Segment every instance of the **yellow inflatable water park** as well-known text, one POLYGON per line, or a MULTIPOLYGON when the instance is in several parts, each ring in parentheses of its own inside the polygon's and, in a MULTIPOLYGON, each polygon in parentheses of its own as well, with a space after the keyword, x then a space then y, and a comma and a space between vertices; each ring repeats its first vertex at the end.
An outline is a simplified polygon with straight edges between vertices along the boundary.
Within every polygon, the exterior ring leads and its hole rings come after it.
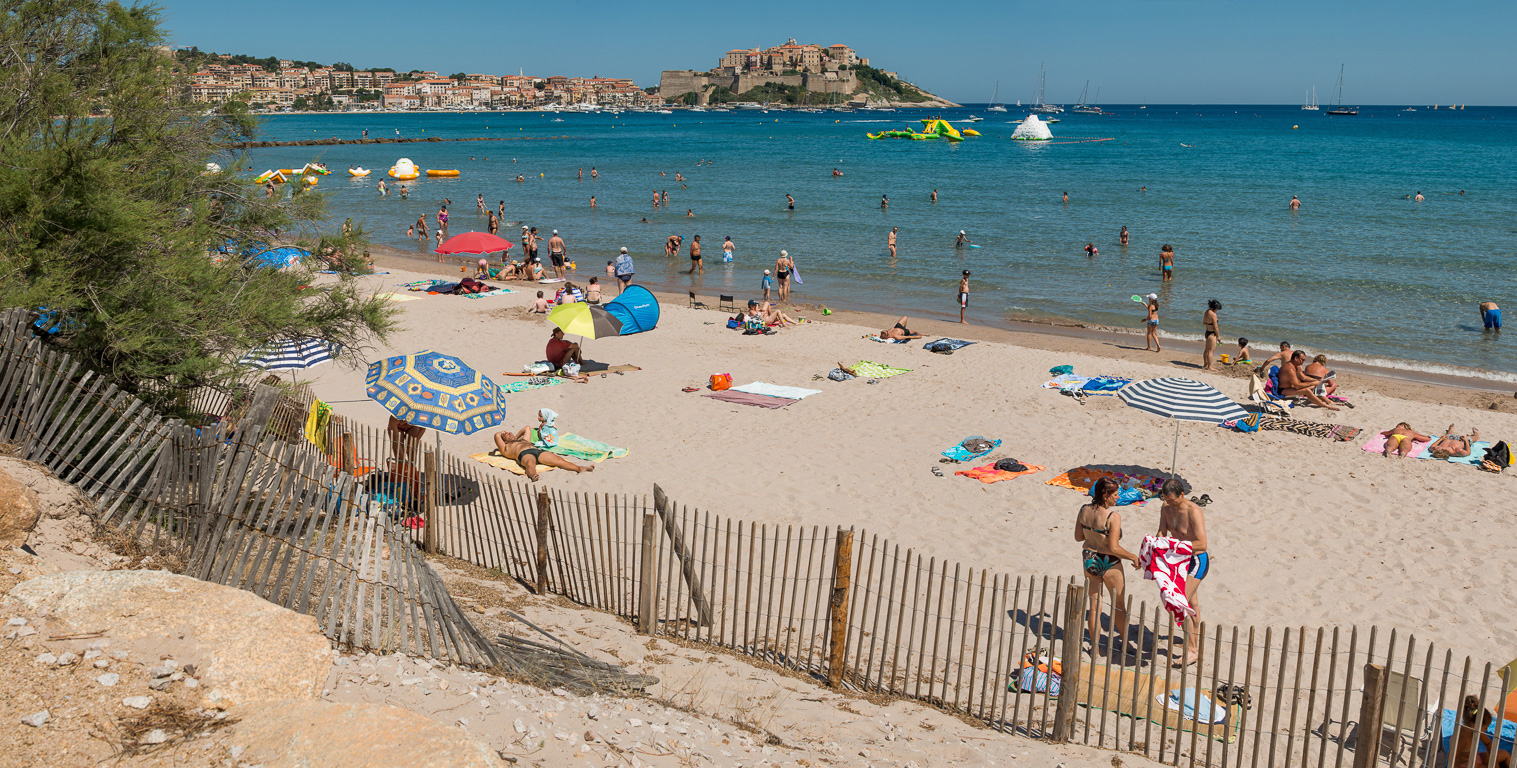
POLYGON ((271 182, 277 184, 281 184, 286 183, 287 179, 283 171, 267 170, 254 178, 254 182, 261 184, 271 182))
POLYGON ((460 174, 459 170, 453 169, 444 170, 442 169, 430 169, 425 172, 428 177, 458 177, 460 174))
POLYGON ((388 175, 392 178, 400 180, 413 180, 417 178, 421 175, 420 170, 409 158, 400 158, 396 162, 388 171, 388 175))
POLYGON ((966 129, 961 132, 946 121, 939 118, 923 118, 924 128, 920 134, 909 129, 879 132, 866 134, 869 139, 876 140, 890 138, 902 138, 914 140, 945 139, 951 142, 956 142, 964 140, 965 136, 980 136, 979 132, 972 129, 966 129))
POLYGON ((350 167, 348 171, 351 177, 366 177, 370 175, 372 171, 359 166, 360 167, 350 167))

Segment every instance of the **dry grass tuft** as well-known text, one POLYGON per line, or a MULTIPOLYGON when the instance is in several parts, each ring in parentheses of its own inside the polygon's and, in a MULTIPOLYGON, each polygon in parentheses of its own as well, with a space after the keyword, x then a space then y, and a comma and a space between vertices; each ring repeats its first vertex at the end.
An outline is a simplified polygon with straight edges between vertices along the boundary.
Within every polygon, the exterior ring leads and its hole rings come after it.
POLYGON ((120 757, 132 757, 149 754, 173 747, 203 734, 211 733, 236 723, 239 719, 232 717, 216 718, 212 712, 192 708, 182 702, 172 701, 155 701, 148 709, 139 714, 119 719, 117 725, 119 732, 117 748, 120 757), (144 743, 144 739, 155 730, 163 730, 168 736, 168 740, 155 744, 144 743))

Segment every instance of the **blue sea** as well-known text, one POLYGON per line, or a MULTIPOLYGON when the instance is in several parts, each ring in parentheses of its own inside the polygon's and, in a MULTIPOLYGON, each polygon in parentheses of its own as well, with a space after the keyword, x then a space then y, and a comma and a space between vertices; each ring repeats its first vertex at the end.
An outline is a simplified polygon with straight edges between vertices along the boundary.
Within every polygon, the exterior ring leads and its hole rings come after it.
POLYGON ((782 247, 796 260, 804 281, 791 298, 837 307, 956 319, 960 270, 972 271, 970 321, 998 325, 1017 320, 1138 330, 1143 310, 1130 297, 1155 291, 1161 298, 1161 330, 1173 338, 1199 338, 1206 301, 1217 298, 1224 338, 1249 337, 1260 350, 1284 340, 1343 360, 1517 382, 1517 329, 1505 340, 1482 329, 1477 304, 1494 299, 1517 321, 1517 108, 1364 107, 1356 118, 1279 106, 1114 105, 1103 115, 1060 114, 1050 143, 1024 143, 1008 138, 1026 112, 990 113, 980 107, 931 112, 590 114, 517 113, 284 115, 266 119, 262 140, 389 137, 500 137, 506 141, 251 149, 254 172, 321 161, 334 171, 320 182, 334 220, 362 221, 372 241, 429 254, 404 234, 421 213, 433 227, 439 203, 450 198, 451 234, 486 227, 475 209, 476 194, 507 209, 502 235, 515 242, 518 222, 561 232, 584 277, 601 274, 621 245, 635 256, 639 280, 655 288, 752 296, 782 247), (409 181, 410 199, 377 196, 374 185, 400 156, 427 168, 460 170, 459 178, 409 181), (983 133, 961 142, 866 139, 865 132, 920 126, 928 115, 983 133), (705 276, 684 275, 690 260, 663 258, 663 242, 671 234, 703 236, 705 276), (1165 243, 1175 248, 1175 279, 1161 284, 1158 253, 1165 243), (722 264, 720 244, 727 235, 737 244, 734 262, 722 264), (889 257, 885 236, 899 226, 899 255, 889 257), (348 177, 350 164, 375 170, 367 180, 348 177), (978 248, 952 247, 961 228, 978 248), (667 191, 670 203, 654 208, 654 191, 667 191), (1132 234, 1129 246, 1117 243, 1124 224, 1132 234))

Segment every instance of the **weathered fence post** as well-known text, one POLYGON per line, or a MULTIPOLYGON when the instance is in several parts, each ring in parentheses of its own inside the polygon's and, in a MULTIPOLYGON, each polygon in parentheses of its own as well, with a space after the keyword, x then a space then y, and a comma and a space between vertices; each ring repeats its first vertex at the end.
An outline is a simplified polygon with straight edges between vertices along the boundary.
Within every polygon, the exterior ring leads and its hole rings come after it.
POLYGON ((536 565, 536 592, 540 595, 547 595, 548 585, 548 557, 549 549, 548 545, 551 520, 550 498, 546 489, 540 489, 537 498, 537 508, 536 541, 537 548, 536 565))
POLYGON ((829 626, 828 679, 829 686, 838 687, 842 681, 844 669, 848 630, 847 623, 849 613, 848 604, 851 582, 852 555, 854 531, 840 529, 837 533, 832 588, 829 602, 830 612, 829 626))
MULTIPOLYGON (((1063 634, 1061 651, 1062 663, 1060 678, 1060 694, 1057 704, 1053 732, 1053 741, 1063 743, 1071 741, 1074 728, 1074 720, 1081 674, 1082 642, 1087 596, 1086 586, 1077 584, 1069 584, 1066 596, 1065 613, 1062 625, 1063 634)), ((1052 671, 1050 662, 1050 677, 1049 688, 1052 689, 1052 671)))
POLYGON ((656 564, 657 530, 658 521, 654 514, 645 513, 642 526, 641 548, 639 552, 640 563, 638 617, 638 632, 650 636, 654 634, 655 618, 657 607, 657 569, 656 564))
POLYGON ((436 518, 438 483, 439 483, 436 454, 428 449, 423 455, 425 479, 423 485, 423 504, 424 518, 423 533, 425 551, 429 554, 436 554, 437 532, 436 534, 437 522, 436 518))
POLYGON ((688 586, 692 600, 695 604, 699 620, 699 626, 711 626, 713 615, 711 604, 702 587, 697 564, 691 557, 687 556, 683 533, 676 523, 669 509, 669 503, 666 495, 659 485, 654 484, 654 505, 671 543, 671 551, 680 564, 682 576, 688 586))
POLYGON ((340 458, 340 469, 344 474, 352 475, 354 471, 354 461, 356 454, 356 450, 351 432, 344 430, 337 438, 337 447, 340 458))
POLYGON ((1373 768, 1378 760, 1382 730, 1383 709, 1387 686, 1387 676, 1385 667, 1368 663, 1364 668, 1362 703, 1356 735, 1354 768, 1373 768))

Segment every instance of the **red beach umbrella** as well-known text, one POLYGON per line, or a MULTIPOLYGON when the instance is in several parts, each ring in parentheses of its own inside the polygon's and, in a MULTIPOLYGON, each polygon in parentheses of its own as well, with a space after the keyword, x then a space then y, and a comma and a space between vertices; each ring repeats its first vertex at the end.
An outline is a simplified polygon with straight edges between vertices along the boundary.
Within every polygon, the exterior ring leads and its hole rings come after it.
POLYGON ((503 252, 512 247, 512 243, 495 235, 483 232, 466 232, 450 238, 444 242, 436 249, 435 253, 446 255, 457 254, 481 254, 499 252, 503 252))

